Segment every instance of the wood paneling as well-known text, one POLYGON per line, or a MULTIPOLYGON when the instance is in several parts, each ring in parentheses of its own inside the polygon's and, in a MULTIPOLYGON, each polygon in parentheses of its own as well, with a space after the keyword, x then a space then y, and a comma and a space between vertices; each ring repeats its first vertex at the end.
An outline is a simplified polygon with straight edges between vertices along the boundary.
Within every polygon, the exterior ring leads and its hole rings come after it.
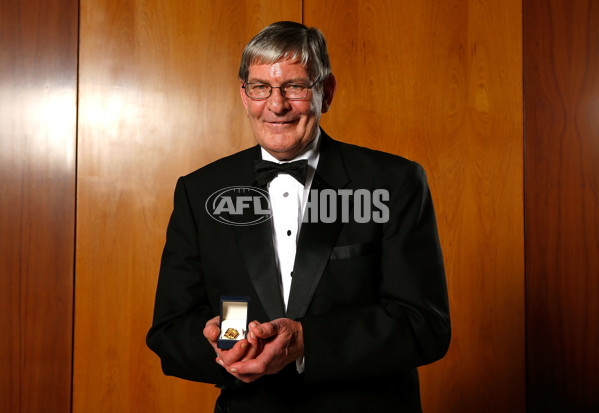
POLYGON ((454 335, 449 353, 442 361, 421 369, 423 406, 426 412, 521 412, 525 410, 523 200, 522 61, 521 4, 518 0, 500 1, 453 0, 443 2, 304 0, 304 24, 320 27, 327 38, 333 69, 338 81, 337 93, 330 112, 322 117, 324 128, 335 138, 399 154, 418 161, 427 171, 435 202, 447 270, 454 335))
MULTIPOLYGON (((162 376, 157 358, 144 347, 144 335, 150 323, 158 265, 176 177, 254 142, 238 101, 236 74, 240 52, 251 35, 273 20, 290 19, 319 27, 326 34, 339 87, 331 112, 323 117, 323 125, 335 138, 404 155, 420 162, 426 168, 435 198, 448 275, 454 332, 451 350, 444 360, 422 370, 423 403, 427 412, 522 411, 524 402, 523 207, 526 219, 527 343, 529 412, 599 411, 598 378, 599 270, 599 140, 599 6, 591 0, 533 0, 524 2, 524 45, 526 100, 526 206, 522 198, 522 106, 520 2, 512 0, 422 2, 314 0, 215 2, 200 0, 183 3, 164 0, 81 0, 81 82, 78 166, 77 273, 73 406, 74 412, 118 412, 188 410, 211 411, 216 392, 213 388, 162 376)), ((75 174, 75 132, 77 88, 77 0, 0 0, 0 233, 0 329, 6 333, 0 344, 0 412, 70 411, 75 174)))
POLYGON ((0 412, 69 412, 71 391, 72 303, 74 245, 77 37, 77 0, 33 0, 15 1, 0 1, 0 311, 0 412))
POLYGON ((253 34, 270 22, 283 19, 301 20, 301 1, 255 1, 217 2, 205 0, 186 1, 82 0, 81 7, 79 143, 76 291, 73 412, 78 413, 103 412, 123 412, 212 411, 217 393, 213 386, 188 382, 163 376, 158 358, 145 345, 145 334, 150 326, 160 258, 176 179, 216 159, 255 144, 240 101, 237 73, 241 51, 253 34))
POLYGON ((534 0, 524 2, 524 36, 526 143, 526 243, 528 403, 530 412, 599 412, 599 290, 599 117, 599 3, 593 0, 534 0))

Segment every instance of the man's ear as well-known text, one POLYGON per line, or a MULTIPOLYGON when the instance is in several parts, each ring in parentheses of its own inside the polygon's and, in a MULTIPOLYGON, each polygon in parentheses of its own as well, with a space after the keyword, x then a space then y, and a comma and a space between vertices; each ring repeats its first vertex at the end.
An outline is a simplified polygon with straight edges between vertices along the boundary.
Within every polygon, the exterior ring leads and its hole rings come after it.
POLYGON ((248 114, 248 104, 247 100, 248 98, 245 92, 244 85, 244 81, 240 80, 240 91, 241 99, 245 109, 246 113, 247 116, 248 114))
POLYGON ((335 76, 331 72, 323 82, 323 96, 321 112, 324 113, 328 112, 332 103, 333 98, 335 93, 337 84, 335 76))

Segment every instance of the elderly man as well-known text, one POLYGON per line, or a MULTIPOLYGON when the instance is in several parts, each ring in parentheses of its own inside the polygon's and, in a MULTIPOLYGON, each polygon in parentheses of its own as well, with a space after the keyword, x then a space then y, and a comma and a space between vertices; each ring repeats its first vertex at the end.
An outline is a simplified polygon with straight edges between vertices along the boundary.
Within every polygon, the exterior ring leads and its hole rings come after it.
POLYGON ((292 22, 277 22, 260 31, 244 49, 239 72, 241 97, 258 145, 208 165, 178 180, 160 271, 153 324, 147 336, 147 345, 161 357, 164 374, 215 384, 221 389, 215 412, 421 412, 417 368, 444 356, 451 338, 446 283, 433 206, 423 169, 417 164, 400 157, 338 142, 330 138, 319 126, 320 116, 329 110, 336 88, 323 35, 316 29, 292 22), (221 296, 245 297, 247 330, 221 327, 221 296), (252 205, 250 196, 234 198, 239 193, 265 194, 252 205))

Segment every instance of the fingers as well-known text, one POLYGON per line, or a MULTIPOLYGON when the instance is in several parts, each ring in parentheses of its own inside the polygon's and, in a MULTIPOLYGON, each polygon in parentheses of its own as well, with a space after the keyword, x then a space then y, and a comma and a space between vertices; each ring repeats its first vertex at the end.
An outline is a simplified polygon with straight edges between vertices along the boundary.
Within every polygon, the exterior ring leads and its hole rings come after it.
POLYGON ((220 321, 220 317, 216 316, 207 322, 203 331, 203 335, 211 342, 217 343, 216 342, 220 333, 220 327, 219 329, 220 321))
POLYGON ((252 331, 253 334, 262 339, 267 339, 273 337, 276 339, 281 336, 291 336, 296 339, 300 339, 303 343, 303 335, 301 323, 287 318, 281 318, 268 322, 256 325, 252 331))
POLYGON ((254 330, 257 329, 260 324, 258 321, 252 321, 248 326, 248 341, 252 344, 259 342, 258 341, 258 340, 255 334, 254 335, 254 330))
POLYGON ((219 328, 215 326, 206 326, 203 331, 203 334, 205 338, 206 338, 211 342, 215 343, 218 339, 220 332, 219 328))
POLYGON ((252 359, 258 356, 261 352, 263 347, 262 342, 259 338, 257 338, 255 334, 253 334, 251 330, 260 324, 256 321, 253 322, 248 325, 248 336, 247 340, 249 345, 248 350, 243 360, 247 360, 252 359))
POLYGON ((263 342, 255 333, 264 333, 258 321, 253 321, 248 326, 248 332, 247 339, 239 342, 231 350, 220 351, 216 361, 232 375, 244 382, 249 383, 254 381, 263 376, 263 372, 260 372, 260 368, 253 366, 257 363, 260 364, 260 362, 256 362, 256 358, 260 356, 263 350, 263 342), (232 365, 243 366, 249 362, 250 364, 250 370, 258 372, 246 374, 240 372, 232 365))
POLYGON ((257 321, 253 321, 248 324, 248 332, 247 337, 250 342, 255 341, 256 338, 254 334, 254 330, 261 324, 257 321))
POLYGON ((272 337, 276 335, 278 331, 278 325, 273 322, 262 323, 254 322, 256 323, 250 331, 250 335, 251 334, 261 339, 266 339, 272 337))
POLYGON ((261 376, 265 374, 269 374, 269 369, 273 363, 273 352, 269 351, 262 353, 256 358, 235 363, 230 366, 230 371, 232 374, 245 375, 257 375, 261 376))
MULTIPOLYGON (((287 365, 303 355, 303 341, 301 324, 292 320, 283 318, 261 324, 257 321, 251 322, 248 326, 248 332, 247 339, 241 340, 230 350, 217 350, 218 357, 215 360, 232 375, 247 383, 254 381, 266 374, 274 374, 281 370, 287 365)), ((209 331, 204 335, 213 333, 209 331)))
POLYGON ((246 383, 251 383, 259 378, 264 374, 242 374, 237 369, 232 368, 232 364, 242 364, 248 361, 255 360, 252 351, 254 351, 247 340, 243 340, 235 344, 235 345, 231 350, 219 350, 220 354, 216 357, 216 362, 224 368, 229 373, 240 380, 246 383))
POLYGON ((244 339, 237 342, 231 349, 227 350, 223 350, 221 349, 217 350, 217 362, 223 366, 223 367, 227 367, 234 363, 239 361, 243 359, 248 349, 248 340, 244 339))
POLYGON ((203 334, 215 350, 217 356, 216 361, 224 367, 227 367, 231 364, 243 359, 246 354, 248 347, 248 340, 241 340, 235 344, 235 346, 229 350, 219 349, 217 346, 217 342, 220 332, 220 317, 217 316, 208 321, 203 331, 203 334))

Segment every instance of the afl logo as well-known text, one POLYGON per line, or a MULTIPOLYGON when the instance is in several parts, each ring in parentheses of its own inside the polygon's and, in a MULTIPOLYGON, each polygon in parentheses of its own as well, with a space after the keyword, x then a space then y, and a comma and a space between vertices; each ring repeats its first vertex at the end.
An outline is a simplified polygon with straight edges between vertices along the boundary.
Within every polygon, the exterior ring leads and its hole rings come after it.
POLYGON ((217 221, 226 224, 236 226, 245 226, 254 225, 266 221, 272 217, 271 209, 267 191, 262 189, 249 186, 235 186, 219 190, 210 195, 205 204, 205 209, 210 216, 217 221))

